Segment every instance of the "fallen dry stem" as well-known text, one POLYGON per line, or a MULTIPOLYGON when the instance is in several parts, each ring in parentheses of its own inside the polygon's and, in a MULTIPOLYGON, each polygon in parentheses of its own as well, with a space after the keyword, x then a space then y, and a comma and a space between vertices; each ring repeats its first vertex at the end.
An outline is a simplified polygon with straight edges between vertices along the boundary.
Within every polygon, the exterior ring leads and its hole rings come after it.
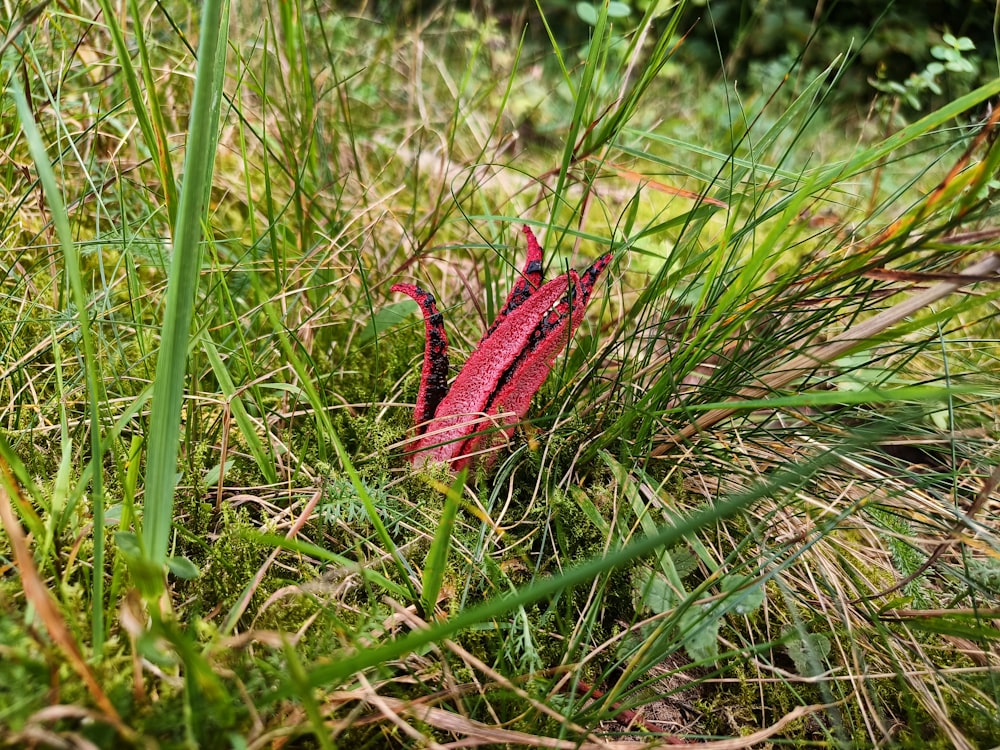
MULTIPOLYGON (((674 746, 678 744, 677 738, 653 738, 653 742, 645 741, 623 741, 579 742, 533 735, 522 732, 491 727, 445 710, 411 703, 395 698, 381 697, 381 703, 385 706, 441 730, 464 735, 465 739, 459 743, 450 743, 448 747, 470 747, 483 744, 523 745, 529 747, 552 748, 556 750, 629 750, 646 749, 668 745, 674 746)), ((696 743, 698 747, 708 750, 742 750, 763 742, 779 732, 789 724, 811 714, 831 708, 838 704, 819 704, 798 707, 788 713, 772 725, 746 736, 724 740, 696 743)))

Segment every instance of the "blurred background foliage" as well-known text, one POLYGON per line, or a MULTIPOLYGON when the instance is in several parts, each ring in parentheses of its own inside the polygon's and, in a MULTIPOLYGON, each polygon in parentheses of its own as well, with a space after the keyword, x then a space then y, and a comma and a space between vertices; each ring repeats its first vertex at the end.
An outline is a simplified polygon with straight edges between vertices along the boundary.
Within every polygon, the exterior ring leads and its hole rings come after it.
POLYGON ((940 0, 918 3, 895 0, 844 0, 829 2, 810 0, 694 0, 689 5, 688 15, 692 25, 688 54, 701 58, 707 66, 717 65, 720 49, 731 71, 744 68, 756 60, 767 60, 787 55, 804 56, 804 62, 829 60, 849 49, 857 51, 866 73, 899 80, 920 71, 935 59, 933 48, 942 44, 945 34, 969 38, 978 49, 987 50, 993 47, 994 6, 984 0, 940 0))
MULTIPOLYGON (((744 82, 749 88, 768 82, 770 69, 822 70, 839 56, 857 57, 838 87, 838 97, 869 101, 875 90, 899 95, 910 108, 924 110, 941 104, 1000 74, 1000 59, 996 52, 997 5, 991 0, 930 0, 918 4, 909 0, 690 0, 679 28, 688 32, 675 60, 697 63, 710 74, 718 73, 744 82), (720 58, 727 64, 720 72, 720 58)), ((584 49, 602 0, 539 0, 538 4, 559 44, 584 49)), ((461 3, 480 17, 489 16, 514 29, 522 28, 528 15, 534 15, 533 4, 505 0, 483 1, 461 3)), ((627 35, 651 5, 664 19, 678 3, 671 0, 612 1, 610 13, 620 34, 627 35)), ((378 0, 365 9, 386 20, 405 24, 435 7, 437 3, 420 0, 378 0)), ((538 23, 528 27, 528 34, 544 45, 547 31, 538 23)))

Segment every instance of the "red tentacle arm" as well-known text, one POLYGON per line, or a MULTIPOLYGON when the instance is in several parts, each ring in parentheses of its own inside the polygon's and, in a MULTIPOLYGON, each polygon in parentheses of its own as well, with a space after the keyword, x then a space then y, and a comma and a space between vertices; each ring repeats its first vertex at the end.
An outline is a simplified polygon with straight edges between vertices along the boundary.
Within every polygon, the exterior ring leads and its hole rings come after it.
POLYGON ((479 343, 487 338, 496 330, 506 317, 519 307, 538 289, 542 286, 543 278, 543 254, 542 249, 530 227, 524 224, 522 230, 527 239, 528 253, 520 275, 511 290, 503 306, 479 343))
POLYGON ((448 392, 449 361, 447 336, 443 324, 443 317, 437 308, 434 296, 416 285, 408 284, 395 284, 390 291, 403 293, 409 296, 418 304, 424 317, 426 333, 425 350, 420 383, 414 415, 414 421, 417 435, 422 434, 426 427, 425 423, 433 417, 440 403, 448 392))

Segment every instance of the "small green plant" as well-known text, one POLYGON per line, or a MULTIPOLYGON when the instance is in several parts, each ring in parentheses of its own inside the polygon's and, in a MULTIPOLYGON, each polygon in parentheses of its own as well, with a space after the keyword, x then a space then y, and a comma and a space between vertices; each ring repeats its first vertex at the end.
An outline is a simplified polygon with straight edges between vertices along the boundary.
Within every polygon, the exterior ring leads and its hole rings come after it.
MULTIPOLYGON (((329 480, 326 486, 323 501, 317 507, 318 518, 327 524, 342 523, 349 525, 354 525, 365 522, 366 516, 365 507, 349 478, 341 476, 336 476, 329 480)), ((382 487, 370 486, 366 483, 366 488, 376 506, 384 509, 389 503, 389 495, 382 487)))
POLYGON ((608 19, 614 21, 627 18, 631 15, 632 9, 629 3, 614 1, 609 3, 577 2, 575 5, 575 10, 578 17, 585 23, 592 27, 596 27, 598 24, 603 5, 608 6, 606 11, 608 19))
POLYGON ((980 63, 978 57, 974 54, 975 44, 967 37, 956 37, 949 33, 943 33, 942 43, 932 46, 930 53, 935 59, 918 72, 912 74, 903 82, 877 78, 869 79, 872 86, 878 91, 889 94, 899 99, 916 112, 925 111, 929 95, 941 97, 945 92, 944 87, 947 82, 952 81, 958 84, 967 84, 974 80, 979 71, 980 63))
POLYGON ((797 673, 806 677, 817 677, 826 670, 825 660, 831 652, 832 646, 830 639, 822 633, 805 633, 804 637, 792 628, 786 635, 785 650, 794 663, 797 673))

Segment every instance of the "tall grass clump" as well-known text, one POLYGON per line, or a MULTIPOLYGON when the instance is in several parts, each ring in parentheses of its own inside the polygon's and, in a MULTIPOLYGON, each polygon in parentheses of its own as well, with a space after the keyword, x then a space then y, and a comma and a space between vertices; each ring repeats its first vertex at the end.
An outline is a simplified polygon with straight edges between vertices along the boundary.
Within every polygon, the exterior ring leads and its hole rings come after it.
POLYGON ((294 2, 200 5, 85 2, 77 7, 37 7, 14 15, 0 48, 0 521, 0 739, 11 746, 473 746, 618 747, 723 740, 727 747, 788 743, 851 747, 989 746, 1000 710, 996 435, 997 275, 997 78, 905 119, 890 98, 860 116, 837 98, 859 50, 829 60, 755 69, 750 87, 692 66, 685 52, 684 5, 579 4, 572 14, 546 3, 507 17, 450 8, 390 16, 294 2), (522 224, 534 227, 545 249, 548 279, 611 250, 614 256, 580 325, 514 436, 466 473, 406 461, 424 337, 413 306, 388 292, 401 279, 430 289, 443 313, 455 363, 473 349, 519 275, 522 224))

